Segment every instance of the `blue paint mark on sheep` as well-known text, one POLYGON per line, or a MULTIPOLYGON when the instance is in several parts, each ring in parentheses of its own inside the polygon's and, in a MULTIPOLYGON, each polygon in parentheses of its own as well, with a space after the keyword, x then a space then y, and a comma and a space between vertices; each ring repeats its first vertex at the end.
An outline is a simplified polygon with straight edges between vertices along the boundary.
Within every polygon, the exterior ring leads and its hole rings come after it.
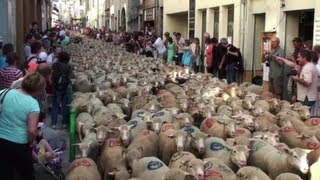
POLYGON ((187 127, 189 128, 185 128, 185 132, 189 133, 190 134, 195 132, 195 130, 191 127, 187 127))
POLYGON ((220 150, 224 148, 224 144, 223 146, 222 144, 217 142, 213 142, 212 144, 211 142, 210 148, 212 151, 216 151, 220 150))
POLYGON ((137 113, 138 118, 139 117, 143 117, 145 113, 144 111, 141 111, 137 113))
POLYGON ((154 115, 155 117, 164 116, 165 113, 161 111, 159 112, 158 112, 154 115))
POLYGON ((138 123, 136 120, 132 120, 127 123, 129 125, 133 125, 138 123))
POLYGON ((147 169, 150 170, 155 170, 160 168, 163 167, 163 163, 162 163, 158 161, 150 161, 147 166, 147 169))

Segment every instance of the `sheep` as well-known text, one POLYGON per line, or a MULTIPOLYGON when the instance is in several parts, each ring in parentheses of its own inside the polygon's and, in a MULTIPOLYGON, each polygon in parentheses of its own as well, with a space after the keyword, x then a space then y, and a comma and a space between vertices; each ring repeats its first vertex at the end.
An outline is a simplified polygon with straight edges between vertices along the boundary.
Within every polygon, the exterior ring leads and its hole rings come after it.
POLYGON ((67 174, 65 178, 67 180, 75 180, 79 179, 94 180, 101 180, 101 177, 98 171, 97 166, 94 161, 88 158, 80 158, 82 159, 77 159, 73 161, 69 167, 68 173, 67 174))
POLYGON ((91 159, 96 159, 98 154, 98 145, 96 141, 96 133, 92 132, 90 132, 90 133, 86 135, 81 143, 77 143, 74 145, 78 146, 81 152, 81 157, 85 158, 88 157, 93 158, 91 159))
POLYGON ((190 114, 186 113, 181 113, 177 115, 174 115, 174 117, 173 124, 180 129, 184 127, 188 127, 192 126, 194 122, 193 118, 190 114))
POLYGON ((190 141, 190 145, 188 149, 187 150, 193 153, 196 157, 200 158, 203 154, 205 150, 205 146, 204 143, 207 138, 211 136, 207 134, 200 131, 195 131, 197 132, 190 133, 191 140, 190 141))
POLYGON ((142 157, 157 156, 158 152, 158 148, 159 144, 158 137, 154 132, 147 130, 142 130, 133 140, 126 150, 124 150, 123 154, 127 161, 128 166, 132 168, 137 161, 142 157))
POLYGON ((195 177, 188 173, 179 169, 171 169, 167 172, 166 173, 164 177, 164 180, 196 180, 196 177, 195 177))
POLYGON ((170 170, 168 166, 167 166, 159 159, 155 157, 146 157, 139 159, 134 165, 132 169, 132 177, 135 178, 147 179, 162 180, 164 175, 170 170))
POLYGON ((165 164, 168 164, 170 160, 170 159, 175 152, 178 152, 183 151, 183 150, 188 148, 190 141, 190 139, 188 133, 183 130, 178 130, 174 132, 166 137, 170 137, 169 138, 167 141, 161 142, 165 144, 159 144, 159 146, 163 146, 161 154, 162 159, 165 164))
POLYGON ((84 136, 89 133, 89 132, 93 125, 94 121, 93 117, 88 113, 83 112, 79 114, 76 119, 76 130, 78 134, 79 140, 82 141, 84 136))
POLYGON ((242 167, 237 171, 235 180, 245 180, 250 179, 255 180, 253 179, 260 180, 271 180, 262 170, 256 167, 250 166, 245 166, 247 167, 242 167))
POLYGON ((284 149, 284 151, 281 151, 264 141, 258 139, 251 142, 251 147, 252 151, 249 160, 249 164, 257 167, 264 171, 272 179, 282 173, 288 172, 297 173, 301 172, 305 174, 308 172, 309 168, 307 160, 307 154, 311 150, 304 150, 299 148, 289 149, 284 149))
POLYGON ((201 131, 215 137, 219 137, 220 138, 225 139, 228 137, 234 137, 236 134, 235 126, 235 122, 232 120, 227 120, 225 121, 219 120, 218 121, 216 116, 213 120, 213 118, 209 118, 202 122, 200 128, 201 131))
POLYGON ((182 152, 177 152, 173 154, 168 165, 171 169, 178 168, 183 170, 186 171, 186 166, 187 162, 188 162, 192 159, 196 159, 195 155, 192 153, 185 151, 180 151, 182 152))
POLYGON ((203 160, 205 163, 204 169, 205 171, 205 175, 204 175, 206 180, 227 179, 229 179, 231 180, 235 178, 235 174, 225 163, 220 160, 216 158, 206 158, 203 160))
POLYGON ((247 165, 247 160, 249 156, 249 150, 247 146, 243 145, 228 146, 223 139, 218 138, 214 137, 211 137, 206 139, 205 144, 205 152, 203 156, 205 158, 213 157, 218 158, 221 160, 228 166, 232 169, 236 170, 236 169, 247 165))
POLYGON ((105 180, 106 178, 106 176, 113 172, 116 168, 117 169, 118 164, 122 162, 120 161, 119 161, 122 157, 122 151, 124 150, 124 146, 121 140, 117 138, 109 138, 105 143, 104 147, 101 153, 100 160, 99 158, 100 165, 102 172, 102 177, 103 175, 105 180))
POLYGON ((283 173, 279 175, 274 179, 277 180, 302 180, 302 178, 295 174, 291 173, 283 173))

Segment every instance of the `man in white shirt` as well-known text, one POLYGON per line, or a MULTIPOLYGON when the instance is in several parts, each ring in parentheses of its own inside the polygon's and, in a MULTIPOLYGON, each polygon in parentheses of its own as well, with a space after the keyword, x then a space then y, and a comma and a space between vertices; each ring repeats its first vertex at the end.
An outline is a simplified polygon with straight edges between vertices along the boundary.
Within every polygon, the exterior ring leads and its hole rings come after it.
POLYGON ((163 58, 164 53, 166 52, 166 48, 164 44, 164 43, 161 38, 155 35, 153 38, 154 39, 153 48, 154 46, 157 50, 157 56, 154 57, 156 58, 163 58))
POLYGON ((297 82, 297 100, 301 102, 304 105, 311 107, 315 102, 317 98, 318 77, 318 73, 315 64, 311 62, 311 56, 310 52, 306 50, 299 51, 298 58, 299 65, 303 67, 299 76, 293 76, 292 79, 297 82))
POLYGON ((182 59, 183 53, 184 51, 178 47, 184 47, 186 44, 185 40, 182 36, 181 38, 181 33, 178 32, 174 35, 176 36, 176 40, 178 52, 178 64, 181 64, 182 63, 182 59))
POLYGON ((55 46, 54 52, 49 55, 46 61, 49 65, 54 64, 52 63, 56 62, 58 54, 62 51, 62 48, 59 46, 55 46))

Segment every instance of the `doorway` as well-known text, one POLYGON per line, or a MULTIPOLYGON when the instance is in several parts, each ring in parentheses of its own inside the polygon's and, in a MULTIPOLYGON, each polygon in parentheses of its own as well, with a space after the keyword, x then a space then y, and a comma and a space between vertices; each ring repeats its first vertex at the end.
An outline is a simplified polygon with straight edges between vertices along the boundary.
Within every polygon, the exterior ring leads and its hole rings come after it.
POLYGON ((121 25, 120 25, 123 29, 126 25, 126 17, 125 10, 126 9, 122 8, 121 13, 121 25))

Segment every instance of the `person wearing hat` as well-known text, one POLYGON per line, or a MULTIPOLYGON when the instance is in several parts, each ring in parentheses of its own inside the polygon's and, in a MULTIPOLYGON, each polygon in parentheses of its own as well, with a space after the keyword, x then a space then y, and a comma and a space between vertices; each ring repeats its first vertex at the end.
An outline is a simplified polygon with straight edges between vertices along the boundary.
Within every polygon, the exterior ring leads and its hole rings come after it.
POLYGON ((66 32, 63 30, 62 29, 59 33, 59 40, 58 38, 57 43, 63 50, 69 43, 68 37, 67 39, 66 37, 66 32))
POLYGON ((238 59, 240 53, 239 49, 232 45, 233 44, 228 44, 228 42, 226 38, 222 38, 220 41, 221 45, 228 50, 222 59, 222 60, 219 66, 219 70, 224 69, 226 70, 226 75, 228 84, 235 82, 236 82, 237 67, 238 59))

